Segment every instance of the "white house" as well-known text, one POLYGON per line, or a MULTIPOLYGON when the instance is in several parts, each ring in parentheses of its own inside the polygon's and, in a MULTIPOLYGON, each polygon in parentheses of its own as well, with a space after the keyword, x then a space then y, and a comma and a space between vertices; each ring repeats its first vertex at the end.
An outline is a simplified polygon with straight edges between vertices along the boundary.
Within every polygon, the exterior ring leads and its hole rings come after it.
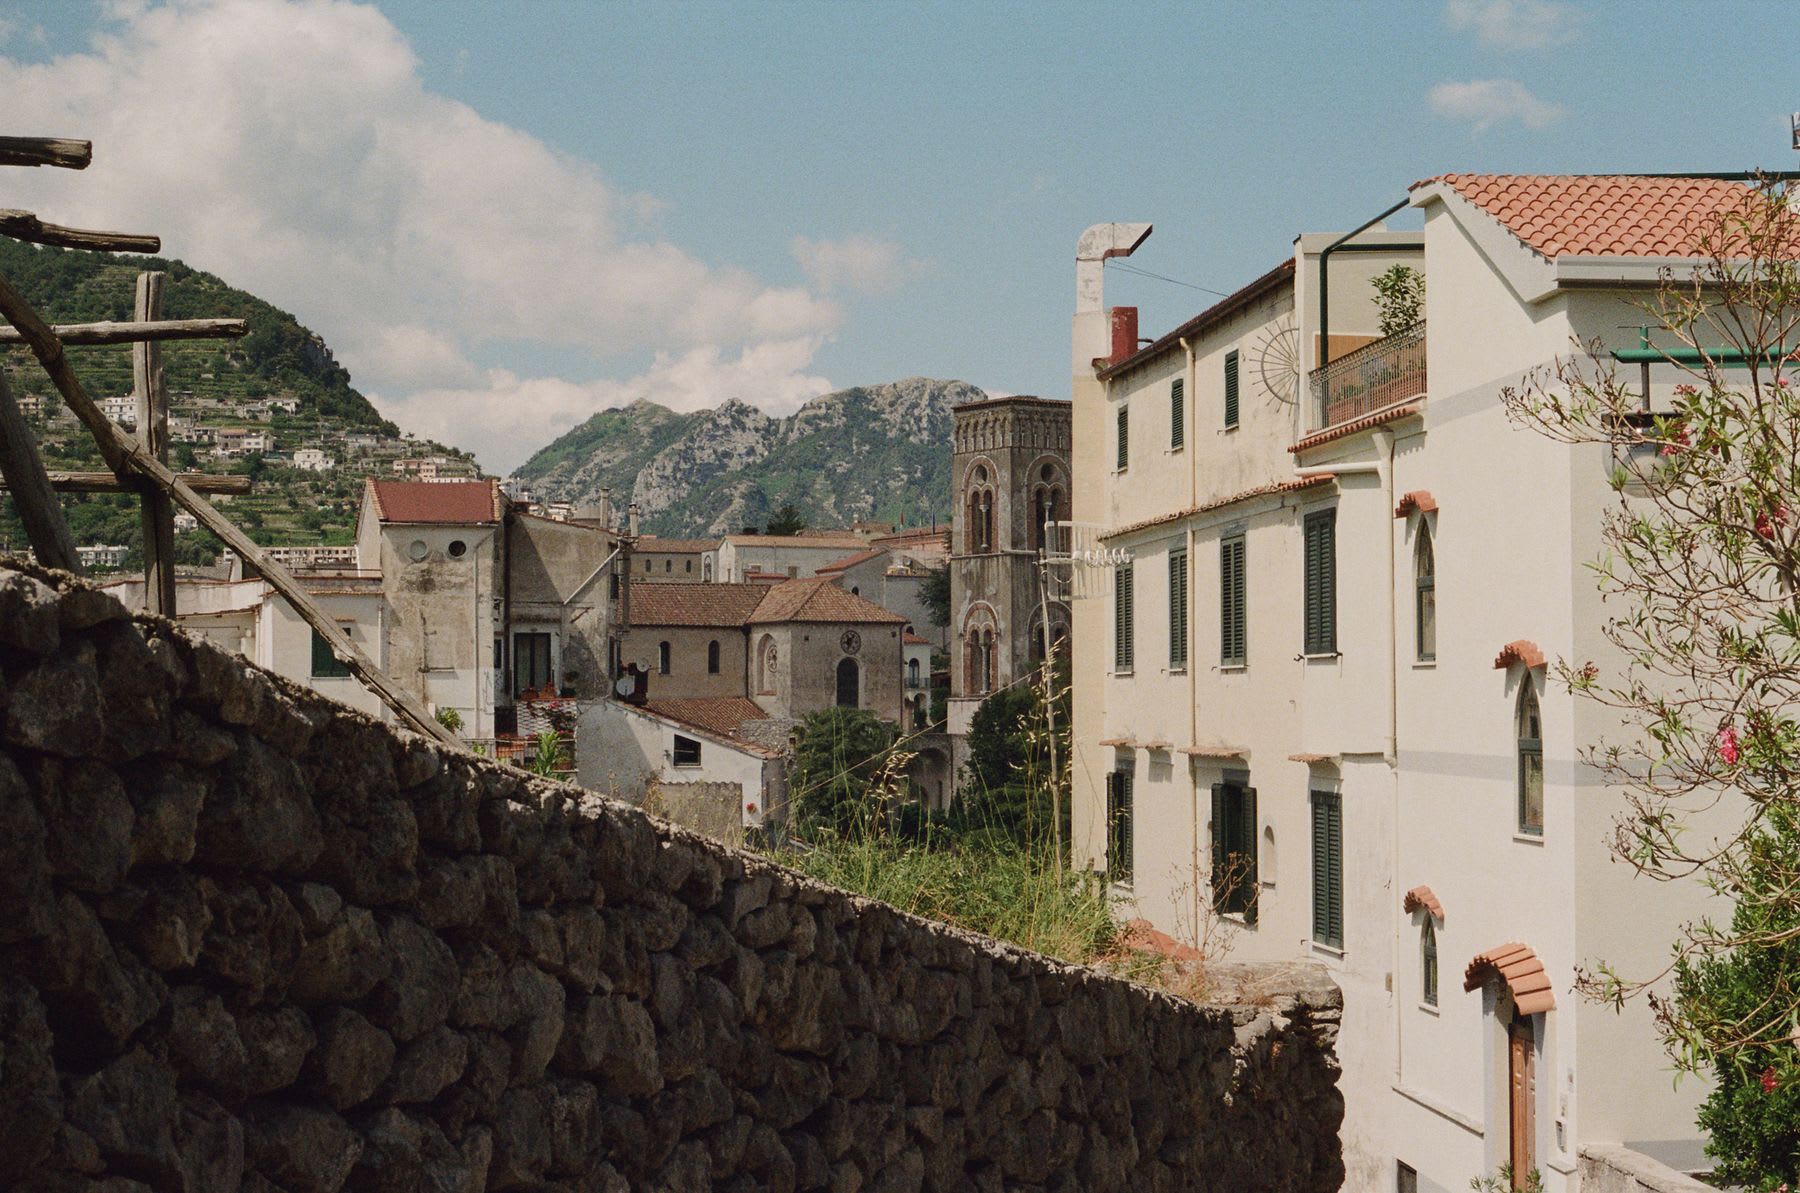
POLYGON ((790 578, 814 576, 818 570, 864 548, 866 544, 863 538, 847 531, 836 533, 813 533, 798 535, 772 535, 750 534, 727 535, 717 544, 715 581, 720 582, 744 582, 759 573, 790 578))
MULTIPOLYGON (((1074 333, 1074 606, 1073 843, 1079 860, 1108 869, 1139 915, 1192 944, 1221 924, 1236 959, 1304 958, 1327 965, 1343 989, 1347 1189, 1458 1190, 1504 1163, 1539 1169, 1551 1193, 1575 1189, 1583 1147, 1616 1143, 1687 1170, 1705 1167, 1694 1117, 1703 1082, 1674 1083, 1643 1004, 1615 1013, 1575 994, 1575 970, 1603 959, 1642 977, 1660 972, 1679 923, 1707 907, 1703 890, 1639 880, 1607 848, 1623 794, 1578 760, 1578 749, 1619 727, 1545 678, 1547 659, 1609 659, 1593 575, 1612 460, 1604 450, 1560 446, 1508 422, 1499 391, 1582 342, 1635 347, 1659 268, 1690 269, 1699 222, 1742 198, 1742 185, 1716 179, 1449 175, 1414 185, 1401 201, 1423 215, 1423 231, 1301 236, 1271 271, 1140 350, 1133 310, 1103 308, 1099 266, 1141 244, 1149 225, 1096 225, 1080 246, 1074 333), (1372 276, 1397 263, 1427 277, 1422 322, 1380 337, 1372 276)), ((1649 398, 1665 403, 1674 379, 1657 375, 1649 398)))
POLYGON ((298 448, 293 454, 292 465, 298 469, 316 472, 327 472, 334 466, 334 459, 320 448, 298 448))

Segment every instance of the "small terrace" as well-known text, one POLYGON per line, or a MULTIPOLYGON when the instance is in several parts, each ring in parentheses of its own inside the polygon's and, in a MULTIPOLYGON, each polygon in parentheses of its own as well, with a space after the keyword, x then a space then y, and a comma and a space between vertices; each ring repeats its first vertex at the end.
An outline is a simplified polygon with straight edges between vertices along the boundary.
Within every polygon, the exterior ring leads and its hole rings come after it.
POLYGON ((1368 343, 1310 372, 1309 430, 1325 430, 1426 393, 1426 324, 1421 320, 1408 329, 1368 343))

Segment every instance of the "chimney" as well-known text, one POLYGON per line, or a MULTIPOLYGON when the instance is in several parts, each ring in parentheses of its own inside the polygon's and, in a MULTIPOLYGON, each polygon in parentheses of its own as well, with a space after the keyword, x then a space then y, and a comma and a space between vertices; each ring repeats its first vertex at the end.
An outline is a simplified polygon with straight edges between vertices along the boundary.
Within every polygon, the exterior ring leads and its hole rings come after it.
POLYGON ((1134 307, 1115 307, 1109 309, 1111 334, 1111 349, 1108 364, 1115 365, 1137 352, 1138 343, 1138 309, 1134 307))
POLYGON ((613 513, 610 487, 602 487, 599 494, 600 526, 602 530, 613 531, 613 513))
POLYGON ((639 536, 639 504, 634 500, 627 506, 627 535, 635 540, 639 536))

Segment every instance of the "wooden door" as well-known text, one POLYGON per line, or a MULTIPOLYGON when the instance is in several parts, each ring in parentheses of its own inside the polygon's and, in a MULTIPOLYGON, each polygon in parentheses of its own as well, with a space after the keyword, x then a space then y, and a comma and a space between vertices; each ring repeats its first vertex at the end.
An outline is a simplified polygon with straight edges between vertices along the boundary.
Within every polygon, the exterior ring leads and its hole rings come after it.
POLYGON ((1535 1168, 1535 1126, 1534 1119, 1535 1085, 1533 1035, 1528 1019, 1515 1019, 1509 1030, 1509 1067, 1510 1135, 1509 1159, 1514 1189, 1524 1189, 1530 1172, 1535 1168))

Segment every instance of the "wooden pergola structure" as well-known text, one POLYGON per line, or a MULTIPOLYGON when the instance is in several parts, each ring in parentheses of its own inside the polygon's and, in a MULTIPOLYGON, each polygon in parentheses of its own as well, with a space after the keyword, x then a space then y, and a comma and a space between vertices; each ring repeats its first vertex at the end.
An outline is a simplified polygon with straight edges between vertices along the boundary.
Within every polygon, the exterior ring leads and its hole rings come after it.
MULTIPOLYGON (((146 610, 166 616, 176 615, 173 512, 179 505, 260 573, 330 647, 336 657, 406 725, 445 744, 461 748, 462 741, 440 724, 417 698, 399 687, 347 636, 295 578, 201 494, 248 492, 248 478, 175 473, 168 465, 168 406, 158 344, 172 339, 235 338, 248 334, 242 319, 161 320, 164 273, 139 274, 132 322, 57 326, 48 325, 4 277, 0 277, 0 313, 11 330, 0 329, 0 344, 24 344, 31 350, 72 412, 89 431, 110 473, 52 473, 47 470, 4 373, 0 370, 0 474, 14 501, 35 556, 41 563, 80 575, 82 566, 56 494, 60 492, 134 492, 140 497, 143 524, 146 610), (138 421, 136 437, 113 423, 85 390, 65 355, 65 345, 132 344, 138 421)), ((158 236, 67 228, 44 222, 31 212, 0 209, 0 234, 36 244, 103 251, 155 253, 162 247, 158 236)), ((91 142, 64 139, 0 137, 0 166, 84 168, 91 162, 91 142)))

